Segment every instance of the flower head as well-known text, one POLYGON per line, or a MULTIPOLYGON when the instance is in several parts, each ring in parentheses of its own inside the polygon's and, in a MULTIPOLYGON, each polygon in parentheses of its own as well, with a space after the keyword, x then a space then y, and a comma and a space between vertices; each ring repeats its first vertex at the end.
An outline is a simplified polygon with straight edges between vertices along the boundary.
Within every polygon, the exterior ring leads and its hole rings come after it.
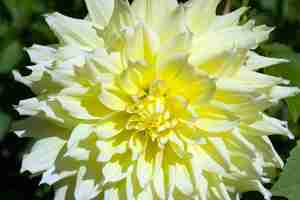
POLYGON ((86 19, 74 19, 55 13, 46 16, 46 21, 59 40, 58 45, 48 46, 35 45, 27 50, 34 65, 27 67, 33 71, 29 76, 22 76, 18 71, 14 72, 15 79, 29 86, 37 96, 33 98, 20 101, 16 108, 19 114, 31 116, 14 124, 14 131, 20 136, 29 136, 37 139, 30 152, 23 157, 22 171, 28 170, 33 173, 44 173, 41 182, 55 186, 57 200, 71 199, 80 200, 100 199, 111 200, 125 199, 132 200, 184 199, 203 200, 237 200, 242 192, 255 190, 261 192, 268 200, 272 194, 262 186, 275 176, 275 169, 283 167, 283 162, 275 151, 267 135, 274 134, 284 135, 293 138, 285 123, 264 114, 265 110, 281 99, 300 92, 297 88, 287 86, 289 82, 281 78, 260 74, 257 70, 286 61, 282 59, 267 58, 256 54, 253 50, 262 42, 266 40, 272 29, 265 26, 256 26, 252 20, 242 26, 239 22, 240 17, 247 9, 241 8, 231 13, 220 16, 215 14, 219 0, 192 0, 185 4, 179 4, 174 0, 136 0, 130 5, 126 0, 85 0, 89 13, 86 19))

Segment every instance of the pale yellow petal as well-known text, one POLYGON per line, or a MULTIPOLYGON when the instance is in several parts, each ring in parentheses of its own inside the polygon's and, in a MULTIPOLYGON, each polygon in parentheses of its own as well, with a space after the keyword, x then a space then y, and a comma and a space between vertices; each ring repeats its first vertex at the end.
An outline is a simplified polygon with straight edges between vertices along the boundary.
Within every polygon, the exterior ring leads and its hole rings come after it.
POLYGON ((186 5, 187 9, 187 22, 188 26, 193 33, 198 34, 205 32, 213 22, 215 20, 216 16, 216 10, 218 3, 219 5, 220 0, 208 0, 210 1, 202 0, 192 0, 186 5))
POLYGON ((187 27, 186 25, 184 7, 182 6, 178 6, 177 8, 168 15, 162 19, 160 23, 157 31, 160 37, 160 42, 163 43, 171 39, 178 34, 187 32, 187 27))
POLYGON ((85 2, 87 6, 89 14, 89 16, 93 22, 97 27, 98 28, 102 29, 103 28, 108 24, 112 15, 114 6, 114 0, 85 0, 85 2))
POLYGON ((160 43, 159 39, 159 35, 146 25, 142 24, 138 24, 138 25, 131 29, 128 29, 125 33, 126 44, 125 47, 126 55, 131 62, 145 62, 150 65, 154 63, 154 60, 156 55, 159 48, 160 43))
POLYGON ((143 22, 153 28, 155 28, 160 23, 164 16, 168 14, 178 6, 176 5, 178 5, 176 0, 134 0, 132 4, 132 9, 136 17, 143 22))
POLYGON ((121 111, 125 110, 127 103, 123 100, 117 96, 110 92, 105 90, 102 90, 101 93, 98 98, 105 106, 113 110, 117 111, 121 111))
POLYGON ((114 6, 113 13, 111 19, 109 23, 101 33, 101 34, 105 41, 105 45, 109 48, 107 49, 116 50, 120 50, 124 45, 123 31, 131 27, 135 24, 135 20, 132 11, 128 2, 129 1, 119 0, 115 0, 114 2, 114 6))

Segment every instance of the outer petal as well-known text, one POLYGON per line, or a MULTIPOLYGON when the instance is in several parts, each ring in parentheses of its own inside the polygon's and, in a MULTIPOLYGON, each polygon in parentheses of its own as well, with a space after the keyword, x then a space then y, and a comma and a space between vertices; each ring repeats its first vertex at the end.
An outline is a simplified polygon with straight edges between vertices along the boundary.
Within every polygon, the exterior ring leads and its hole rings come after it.
POLYGON ((187 196, 192 194, 194 189, 193 190, 193 185, 191 181, 192 180, 189 173, 188 168, 187 170, 186 166, 180 164, 176 164, 175 167, 175 176, 176 176, 175 180, 175 184, 178 189, 184 194, 187 195, 187 196))
POLYGON ((52 62, 55 58, 56 53, 56 49, 53 49, 55 48, 39 45, 34 45, 31 47, 26 49, 26 50, 30 57, 31 61, 32 62, 38 64, 46 64, 52 62))
POLYGON ((167 172, 163 170, 162 164, 163 158, 163 151, 161 151, 157 153, 155 157, 155 162, 153 172, 153 182, 152 182, 154 190, 156 194, 160 199, 164 199, 166 195, 165 181, 165 177, 167 172))
POLYGON ((153 192, 150 186, 149 186, 139 194, 137 199, 140 200, 153 200, 153 194, 152 194, 153 192))
POLYGON ((121 128, 120 125, 121 124, 118 120, 110 119, 107 121, 103 121, 105 122, 96 125, 95 127, 95 131, 98 137, 102 140, 106 140, 112 138, 122 132, 122 131, 124 127, 122 126, 121 128))
POLYGON ((107 141, 97 141, 96 145, 100 151, 100 152, 97 159, 98 162, 106 162, 110 160, 111 160, 112 156, 116 154, 121 154, 126 152, 127 148, 127 143, 125 140, 123 143, 116 145, 113 144, 113 142, 107 141))
POLYGON ((207 30, 216 17, 216 10, 218 3, 219 5, 220 0, 191 0, 187 5, 187 22, 188 26, 193 33, 198 34, 202 33, 207 30))
POLYGON ((78 46, 84 49, 92 49, 103 46, 103 39, 99 38, 96 32, 93 28, 91 23, 85 20, 76 19, 64 16, 64 15, 57 13, 55 13, 50 15, 46 16, 46 20, 49 25, 63 44, 78 46))
POLYGON ((96 68, 98 73, 94 75, 100 76, 104 73, 120 74, 124 69, 124 67, 121 60, 121 56, 119 53, 115 52, 109 54, 105 49, 100 48, 98 49, 97 49, 87 58, 88 62, 87 64, 92 66, 96 68))
POLYGON ((22 163, 21 172, 28 170, 32 173, 35 173, 43 171, 48 169, 52 167, 53 166, 58 155, 65 143, 65 141, 57 137, 51 137, 43 139, 42 139, 36 142, 32 148, 31 153, 24 155, 23 161, 22 163))
POLYGON ((227 77, 229 78, 235 75, 241 68, 246 58, 246 54, 247 50, 243 49, 232 49, 234 50, 230 50, 208 60, 208 62, 203 63, 198 67, 202 70, 208 73, 210 77, 220 78, 227 77))
POLYGON ((101 29, 105 27, 109 22, 113 12, 114 4, 114 0, 85 0, 89 12, 89 16, 92 20, 94 24, 95 23, 97 27, 101 29))
POLYGON ((243 7, 240 8, 230 13, 225 15, 217 16, 209 28, 209 30, 218 30, 224 28, 230 27, 231 26, 235 26, 239 24, 240 18, 248 9, 249 8, 243 7))
POLYGON ((207 152, 199 145, 192 145, 188 147, 188 151, 192 154, 194 158, 193 161, 199 166, 199 170, 201 170, 201 169, 209 172, 216 173, 220 175, 225 174, 225 168, 222 166, 211 157, 213 156, 210 156, 209 152, 207 152))
POLYGON ((68 142, 68 149, 65 155, 66 156, 70 156, 78 160, 88 160, 89 156, 89 151, 83 148, 80 148, 79 145, 80 141, 81 141, 87 138, 91 135, 93 131, 93 127, 90 125, 82 124, 80 125, 79 125, 72 131, 71 136, 68 142))
POLYGON ((121 180, 125 178, 126 178, 127 174, 122 172, 122 170, 121 165, 117 162, 111 163, 113 162, 108 162, 103 168, 102 172, 105 178, 104 183, 116 182, 121 180))
POLYGON ((152 175, 153 167, 153 161, 151 160, 147 160, 145 159, 146 155, 144 154, 140 156, 137 162, 137 166, 136 172, 139 183, 142 188, 145 188, 151 179, 152 175))
POLYGON ((185 14, 183 6, 178 6, 177 8, 168 15, 162 19, 160 23, 157 31, 159 34, 161 43, 167 41, 177 35, 181 33, 187 32, 187 30, 185 18, 185 14))
POLYGON ((94 183, 94 180, 83 180, 87 170, 85 167, 81 167, 79 170, 77 177, 77 181, 75 189, 75 192, 74 197, 75 195, 75 200, 90 200, 95 198, 99 193, 100 192, 98 188, 100 187, 94 183))
POLYGON ((149 27, 155 28, 162 20, 164 16, 169 14, 172 10, 174 10, 177 6, 178 5, 176 0, 135 0, 132 4, 132 9, 137 18, 145 23, 146 24, 151 26, 149 27))
POLYGON ((131 29, 126 32, 126 43, 125 50, 127 54, 128 59, 133 62, 146 62, 150 65, 154 63, 154 60, 160 45, 159 40, 159 35, 147 26, 143 24, 139 24, 131 30, 131 29))
POLYGON ((56 98, 61 105, 64 110, 68 112, 71 116, 77 119, 88 120, 99 119, 99 117, 96 117, 89 114, 87 109, 82 106, 80 100, 78 99, 66 96, 58 96, 56 98))
POLYGON ((123 31, 129 28, 129 27, 133 27, 135 23, 135 20, 132 11, 128 2, 129 1, 119 0, 115 0, 115 3, 113 13, 111 19, 109 23, 106 27, 101 33, 105 41, 106 45, 109 49, 115 50, 119 50, 124 47, 123 46, 124 44, 123 31))
POLYGON ((254 52, 250 51, 249 50, 247 57, 248 55, 247 63, 246 61, 245 68, 247 68, 249 70, 257 70, 271 66, 283 63, 289 62, 288 60, 284 59, 272 58, 261 56, 254 52))
POLYGON ((12 126, 11 130, 15 132, 19 137, 31 137, 39 139, 45 137, 56 136, 64 138, 68 133, 68 129, 65 129, 56 125, 56 124, 45 119, 43 119, 36 117, 30 117, 23 120, 20 120, 13 123, 12 126))
POLYGON ((277 101, 285 98, 294 96, 298 94, 299 94, 300 91, 298 87, 286 87, 280 86, 276 86, 272 88, 270 94, 271 98, 275 101, 277 101))
POLYGON ((45 114, 45 116, 56 121, 63 122, 64 120, 58 117, 51 107, 48 105, 46 101, 40 101, 36 98, 33 98, 29 99, 23 100, 18 103, 20 104, 16 106, 16 110, 18 111, 20 115, 27 115, 31 116, 36 115, 41 113, 45 114))
POLYGON ((48 183, 46 184, 52 185, 57 182, 65 178, 76 175, 76 170, 70 171, 63 171, 59 173, 55 172, 55 167, 53 167, 44 172, 41 180, 39 184, 48 183))
POLYGON ((185 33, 180 33, 175 36, 161 45, 159 50, 157 60, 158 62, 162 62, 162 60, 167 60, 173 57, 174 55, 183 54, 189 51, 190 47, 191 49, 193 35, 189 32, 183 32, 185 33))
MULTIPOLYGON (((32 72, 31 74, 27 76, 23 76, 17 71, 13 71, 14 79, 24 84, 29 87, 33 90, 35 90, 34 84, 39 81, 41 81, 44 75, 44 71, 45 73, 47 70, 44 65, 40 64, 33 66, 28 66, 27 68, 31 70, 32 70, 32 72)), ((44 60, 46 59, 45 57, 44 60)), ((43 61, 38 61, 41 62, 43 61)), ((47 62, 49 61, 44 61, 47 62)), ((45 89, 44 87, 43 89, 45 89)), ((42 90, 41 88, 40 90, 42 90)))
POLYGON ((208 118, 199 118, 196 122, 196 127, 200 129, 211 133, 218 132, 225 132, 229 131, 238 126, 238 122, 233 120, 216 120, 208 118))
POLYGON ((266 115, 262 114, 262 119, 257 121, 253 124, 252 123, 250 127, 254 128, 263 132, 265 132, 271 135, 272 134, 276 134, 288 136, 290 139, 294 139, 294 135, 291 133, 287 127, 287 122, 284 122, 279 120, 275 118, 270 117, 266 115))
POLYGON ((258 92, 260 89, 261 94, 265 93, 261 90, 264 89, 270 89, 278 84, 288 84, 288 81, 281 78, 271 76, 255 72, 242 69, 234 76, 227 78, 220 78, 217 82, 217 88, 229 91, 248 92, 258 92))
POLYGON ((104 195, 104 200, 119 200, 119 198, 118 189, 112 188, 111 189, 105 190, 104 195))
POLYGON ((60 188, 55 191, 55 195, 54 200, 66 200, 67 193, 68 187, 69 186, 64 186, 60 188))
POLYGON ((259 43, 266 40, 268 38, 269 34, 272 29, 264 26, 253 27, 251 20, 248 24, 242 26, 238 26, 232 27, 225 29, 219 31, 209 32, 196 39, 193 44, 194 48, 192 48, 191 52, 191 56, 188 61, 193 65, 198 66, 217 56, 219 56, 227 52, 238 49, 251 49, 256 48, 259 43))

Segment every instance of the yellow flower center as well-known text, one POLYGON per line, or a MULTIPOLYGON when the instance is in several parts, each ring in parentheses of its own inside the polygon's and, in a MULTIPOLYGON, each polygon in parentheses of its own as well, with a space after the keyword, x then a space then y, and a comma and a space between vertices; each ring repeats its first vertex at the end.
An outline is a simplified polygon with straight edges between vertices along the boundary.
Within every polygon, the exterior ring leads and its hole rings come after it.
POLYGON ((127 111, 132 114, 128 120, 126 128, 129 130, 134 130, 138 132, 143 132, 147 134, 154 140, 161 135, 167 130, 176 127, 177 123, 177 119, 172 116, 171 105, 164 82, 160 80, 154 80, 146 90, 144 90, 144 94, 134 100, 135 102, 127 111))

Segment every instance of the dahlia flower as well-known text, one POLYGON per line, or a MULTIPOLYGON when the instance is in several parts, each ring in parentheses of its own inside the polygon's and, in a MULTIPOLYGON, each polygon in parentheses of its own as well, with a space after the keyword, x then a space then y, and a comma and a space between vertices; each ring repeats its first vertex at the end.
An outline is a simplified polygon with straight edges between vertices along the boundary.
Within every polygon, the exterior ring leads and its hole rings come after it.
POLYGON ((293 135, 288 129, 286 123, 266 115, 264 111, 284 98, 299 93, 298 88, 288 86, 289 82, 281 78, 263 74, 256 71, 287 60, 281 59, 269 58, 256 54, 253 50, 262 42, 267 40, 272 28, 265 26, 257 26, 251 20, 245 24, 240 24, 239 19, 247 9, 243 7, 231 13, 223 15, 216 15, 216 8, 220 0, 192 0, 184 4, 178 4, 176 0, 135 0, 131 5, 125 0, 85 0, 89 13, 85 19, 75 19, 56 13, 45 15, 46 21, 59 40, 58 44, 49 46, 35 45, 26 49, 34 65, 27 67, 33 72, 25 77, 15 70, 14 78, 30 87, 37 97, 21 100, 15 108, 22 115, 29 117, 15 123, 13 127, 15 133, 21 137, 32 137, 36 139, 30 151, 23 158, 21 172, 28 171, 35 175, 42 174, 41 182, 53 185, 55 192, 55 200, 89 200, 93 199, 118 200, 238 200, 244 191, 259 191, 269 200, 272 194, 263 186, 276 176, 276 169, 283 167, 283 162, 272 146, 268 136, 274 134, 283 135, 293 139, 293 135))

